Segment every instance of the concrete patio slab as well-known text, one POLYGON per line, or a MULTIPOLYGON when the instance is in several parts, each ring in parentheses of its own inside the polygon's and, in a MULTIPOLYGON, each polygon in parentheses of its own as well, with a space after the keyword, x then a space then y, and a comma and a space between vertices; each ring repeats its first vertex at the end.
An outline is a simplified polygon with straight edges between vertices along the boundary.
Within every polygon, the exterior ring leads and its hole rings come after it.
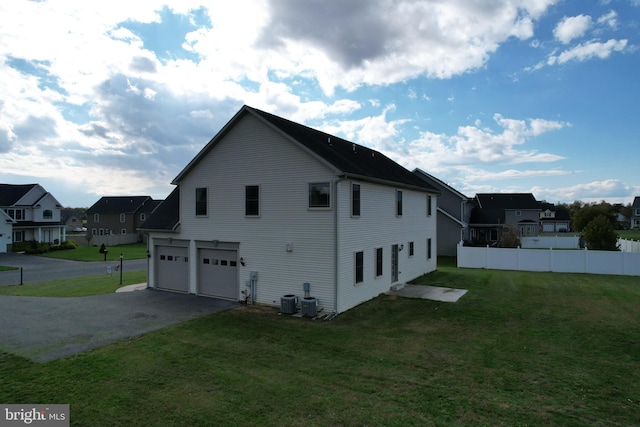
POLYGON ((468 290, 443 287, 439 287, 424 285, 415 285, 407 284, 402 289, 390 291, 386 294, 391 295, 400 296, 410 298, 419 298, 444 302, 455 302, 465 294, 468 290))

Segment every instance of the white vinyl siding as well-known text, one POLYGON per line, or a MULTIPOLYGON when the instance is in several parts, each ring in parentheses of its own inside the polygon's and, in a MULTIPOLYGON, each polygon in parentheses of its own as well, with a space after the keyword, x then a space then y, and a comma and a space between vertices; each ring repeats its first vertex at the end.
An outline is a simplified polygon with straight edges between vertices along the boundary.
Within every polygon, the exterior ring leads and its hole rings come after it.
MULTIPOLYGON (((336 173, 302 149, 285 139, 255 118, 247 115, 196 165, 180 184, 181 210, 180 238, 192 241, 190 257, 196 258, 195 240, 238 243, 238 258, 243 257, 246 266, 238 265, 239 287, 242 291, 251 271, 258 271, 256 294, 258 302, 272 305, 280 303, 280 298, 286 294, 304 295, 303 283, 310 282, 310 295, 318 298, 320 306, 330 311, 334 310, 335 266, 334 212, 330 209, 309 209, 309 183, 330 182, 335 179, 336 173), (260 185, 260 220, 245 215, 245 186, 260 185), (206 218, 195 216, 195 187, 208 186, 210 204, 206 218)), ((196 269, 194 263, 190 272, 191 293, 195 292, 196 269)))
POLYGON ((406 245, 399 253, 399 282, 404 283, 421 275, 435 270, 435 258, 427 261, 426 239, 431 237, 435 243, 436 229, 436 214, 428 218, 425 214, 425 193, 411 190, 403 189, 403 217, 396 217, 396 187, 384 186, 361 181, 361 213, 357 221, 351 217, 351 182, 341 180, 337 186, 337 210, 338 258, 339 308, 339 312, 389 291, 391 284, 391 248, 393 244, 406 245), (357 286, 343 286, 353 282, 354 266, 353 254, 360 250, 364 251, 364 282, 357 286), (383 248, 383 274, 376 278, 375 257, 375 248, 383 248), (414 241, 414 256, 410 257, 407 246, 409 241, 414 241))

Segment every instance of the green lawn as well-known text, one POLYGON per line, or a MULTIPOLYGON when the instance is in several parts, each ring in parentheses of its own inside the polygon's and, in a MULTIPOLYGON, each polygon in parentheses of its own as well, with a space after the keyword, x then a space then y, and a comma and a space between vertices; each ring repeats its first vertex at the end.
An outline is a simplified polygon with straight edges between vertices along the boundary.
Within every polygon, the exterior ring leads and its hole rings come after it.
POLYGON ((640 230, 636 229, 632 230, 616 230, 616 231, 622 239, 623 238, 631 240, 640 240, 640 230))
POLYGON ((95 295, 115 292, 119 287, 133 284, 146 283, 146 270, 128 272, 123 270, 122 285, 120 285, 120 277, 118 272, 114 272, 109 276, 106 274, 93 276, 59 279, 43 282, 37 282, 21 285, 0 286, 0 295, 29 296, 66 297, 74 297, 95 295))
MULTIPOLYGON (((104 254, 99 253, 99 247, 91 246, 80 246, 72 250, 67 250, 55 251, 37 256, 43 256, 53 258, 65 259, 79 261, 104 261, 104 254)), ((147 247, 145 243, 132 244, 115 246, 107 246, 107 261, 119 261, 119 257, 122 252, 124 259, 139 259, 146 258, 147 247)))
POLYGON ((0 354, 0 401, 6 403, 70 403, 72 425, 83 426, 378 426, 544 426, 638 425, 640 418, 640 288, 637 277, 457 269, 448 261, 441 263, 439 270, 420 279, 420 283, 464 288, 470 291, 455 304, 382 295, 327 322, 279 316, 276 309, 251 306, 198 319, 62 360, 39 364, 7 354, 0 354))

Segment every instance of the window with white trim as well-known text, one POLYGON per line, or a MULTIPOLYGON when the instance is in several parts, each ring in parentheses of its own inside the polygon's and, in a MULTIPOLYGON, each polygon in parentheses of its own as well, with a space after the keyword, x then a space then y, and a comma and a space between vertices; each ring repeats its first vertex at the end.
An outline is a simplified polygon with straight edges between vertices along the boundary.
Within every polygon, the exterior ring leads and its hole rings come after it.
POLYGON ((206 187, 200 187, 195 189, 195 212, 196 216, 206 216, 208 211, 207 206, 207 194, 208 192, 206 187))
POLYGON ((354 253, 354 278, 355 284, 363 283, 364 277, 364 252, 360 251, 354 253))
POLYGON ((124 213, 120 213, 119 219, 121 223, 127 222, 126 221, 126 214, 124 213))
POLYGON ((309 208, 326 208, 330 207, 330 182, 323 182, 319 183, 309 183, 309 208))
POLYGON ((375 276, 377 277, 382 276, 383 272, 383 248, 376 248, 375 251, 375 276))
POLYGON ((259 193, 260 193, 258 185, 249 185, 245 187, 245 216, 259 216, 259 193))
POLYGON ((360 184, 352 183, 351 194, 351 203, 352 201, 351 215, 354 217, 359 217, 360 215, 361 192, 361 188, 360 184))

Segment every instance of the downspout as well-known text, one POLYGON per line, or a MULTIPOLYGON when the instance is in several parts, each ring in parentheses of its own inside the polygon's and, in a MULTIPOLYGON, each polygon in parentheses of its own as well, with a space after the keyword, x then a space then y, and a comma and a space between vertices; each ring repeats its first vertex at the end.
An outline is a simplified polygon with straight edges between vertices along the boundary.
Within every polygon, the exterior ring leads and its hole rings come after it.
POLYGON ((339 246, 338 241, 339 233, 339 229, 338 198, 338 185, 341 180, 337 180, 333 182, 335 187, 334 196, 334 305, 335 309, 334 311, 337 315, 338 311, 338 292, 339 288, 338 283, 338 265, 339 257, 338 252, 339 246))

